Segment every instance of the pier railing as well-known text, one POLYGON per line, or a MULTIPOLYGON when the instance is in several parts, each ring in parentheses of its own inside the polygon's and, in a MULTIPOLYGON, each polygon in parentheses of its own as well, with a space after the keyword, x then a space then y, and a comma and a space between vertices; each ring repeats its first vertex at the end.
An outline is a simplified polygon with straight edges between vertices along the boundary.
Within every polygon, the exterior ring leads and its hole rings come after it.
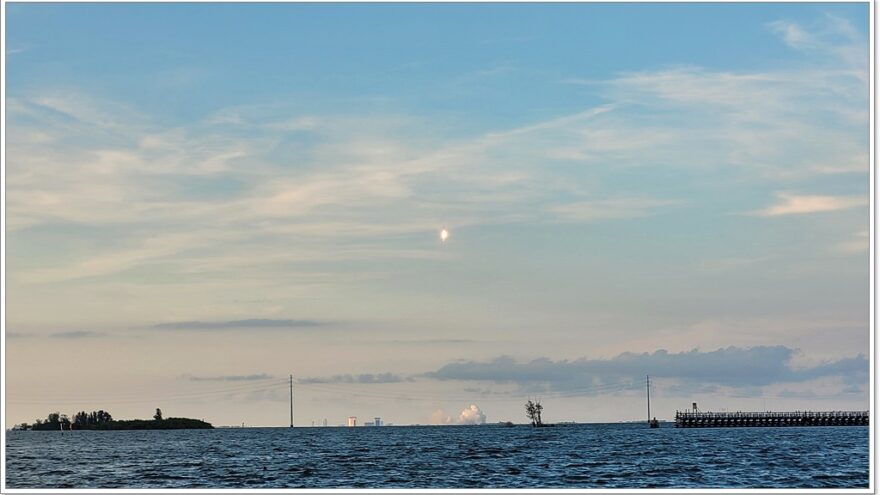
POLYGON ((869 411, 820 411, 768 412, 710 412, 676 411, 675 426, 679 428, 728 427, 770 427, 793 426, 867 426, 869 422, 869 411))

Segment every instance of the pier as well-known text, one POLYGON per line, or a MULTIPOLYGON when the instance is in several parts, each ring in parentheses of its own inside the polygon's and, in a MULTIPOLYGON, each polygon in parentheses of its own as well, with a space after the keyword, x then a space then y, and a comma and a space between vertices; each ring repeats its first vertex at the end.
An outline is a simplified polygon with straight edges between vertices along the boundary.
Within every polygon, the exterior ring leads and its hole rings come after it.
POLYGON ((675 428, 747 427, 832 426, 869 426, 869 411, 836 411, 822 412, 806 411, 784 412, 718 412, 676 411, 675 428))

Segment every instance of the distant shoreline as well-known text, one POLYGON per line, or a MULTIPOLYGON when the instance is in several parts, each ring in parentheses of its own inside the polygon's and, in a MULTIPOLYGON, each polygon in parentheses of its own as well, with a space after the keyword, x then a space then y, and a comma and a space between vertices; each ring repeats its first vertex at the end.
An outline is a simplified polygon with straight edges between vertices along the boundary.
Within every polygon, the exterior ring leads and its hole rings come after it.
MULTIPOLYGON (((535 428, 535 426, 528 423, 496 422, 477 424, 405 424, 384 425, 381 427, 367 426, 359 425, 355 427, 350 427, 343 424, 329 425, 296 425, 292 428, 301 429, 329 429, 333 428, 367 430, 386 428, 434 427, 497 427, 506 428, 510 427, 535 428)), ((559 427, 593 425, 630 425, 647 424, 647 420, 634 420, 632 421, 590 422, 583 422, 565 421, 554 423, 546 423, 540 427, 559 427)), ((291 427, 287 425, 250 425, 246 426, 236 425, 219 425, 214 429, 245 429, 268 428, 277 428, 290 429, 291 427)), ((673 424, 675 421, 663 420, 658 420, 659 423, 666 424, 673 424)))
POLYGON ((160 420, 142 420, 138 419, 130 420, 116 420, 90 427, 72 428, 73 431, 80 430, 154 430, 177 429, 214 429, 213 425, 207 422, 201 420, 188 418, 168 418, 160 420))
POLYGON ((56 412, 48 415, 45 421, 38 419, 33 424, 23 423, 14 426, 12 430, 23 431, 53 431, 106 430, 168 430, 191 429, 215 429, 212 424, 198 419, 174 417, 163 418, 158 408, 156 414, 152 420, 137 419, 127 420, 116 420, 107 412, 102 410, 89 413, 82 411, 73 416, 72 420, 67 416, 56 412))
POLYGON ((216 429, 213 425, 198 419, 184 418, 168 418, 161 420, 143 420, 139 419, 129 420, 116 420, 94 425, 66 425, 62 427, 60 423, 46 423, 30 425, 26 428, 19 427, 13 428, 18 431, 110 431, 141 430, 169 430, 192 429, 216 429))

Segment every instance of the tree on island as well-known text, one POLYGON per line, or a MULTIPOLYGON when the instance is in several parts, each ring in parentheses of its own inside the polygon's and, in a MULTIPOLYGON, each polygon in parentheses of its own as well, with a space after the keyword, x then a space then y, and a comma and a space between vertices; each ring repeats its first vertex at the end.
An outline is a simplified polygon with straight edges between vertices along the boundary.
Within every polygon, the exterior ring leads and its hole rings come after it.
POLYGON ((19 429, 32 430, 54 431, 61 430, 129 430, 156 429, 213 429, 212 425, 202 420, 187 418, 163 418, 161 410, 157 408, 152 420, 139 419, 125 420, 114 420, 109 412, 102 410, 90 412, 80 411, 73 416, 73 421, 68 420, 67 415, 56 412, 50 413, 45 420, 41 419, 36 419, 33 425, 21 424, 19 429))
POLYGON ((73 424, 75 429, 85 429, 89 427, 111 422, 113 420, 111 414, 103 410, 89 412, 81 411, 75 414, 73 424))
POLYGON ((52 413, 48 414, 46 420, 36 419, 34 424, 30 429, 39 430, 57 430, 61 429, 66 430, 70 430, 71 423, 66 414, 59 414, 57 411, 52 413))
POLYGON ((530 398, 525 405, 527 415, 531 422, 532 426, 538 427, 543 425, 541 418, 543 407, 538 399, 533 402, 530 398))

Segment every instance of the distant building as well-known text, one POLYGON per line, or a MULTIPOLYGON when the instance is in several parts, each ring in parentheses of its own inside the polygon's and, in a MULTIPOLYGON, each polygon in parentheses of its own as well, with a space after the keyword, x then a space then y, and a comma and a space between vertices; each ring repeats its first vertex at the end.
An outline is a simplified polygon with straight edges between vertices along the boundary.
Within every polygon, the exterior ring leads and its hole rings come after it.
POLYGON ((328 422, 326 418, 324 418, 322 422, 322 426, 324 427, 328 426, 328 422))
POLYGON ((375 417, 374 420, 374 425, 378 427, 379 426, 384 426, 380 417, 375 417))
POLYGON ((374 426, 374 423, 372 422, 365 422, 363 426, 366 427, 370 427, 374 426))
POLYGON ((347 426, 350 427, 356 427, 357 425, 357 418, 354 416, 350 416, 352 417, 348 417, 347 422, 347 426))

